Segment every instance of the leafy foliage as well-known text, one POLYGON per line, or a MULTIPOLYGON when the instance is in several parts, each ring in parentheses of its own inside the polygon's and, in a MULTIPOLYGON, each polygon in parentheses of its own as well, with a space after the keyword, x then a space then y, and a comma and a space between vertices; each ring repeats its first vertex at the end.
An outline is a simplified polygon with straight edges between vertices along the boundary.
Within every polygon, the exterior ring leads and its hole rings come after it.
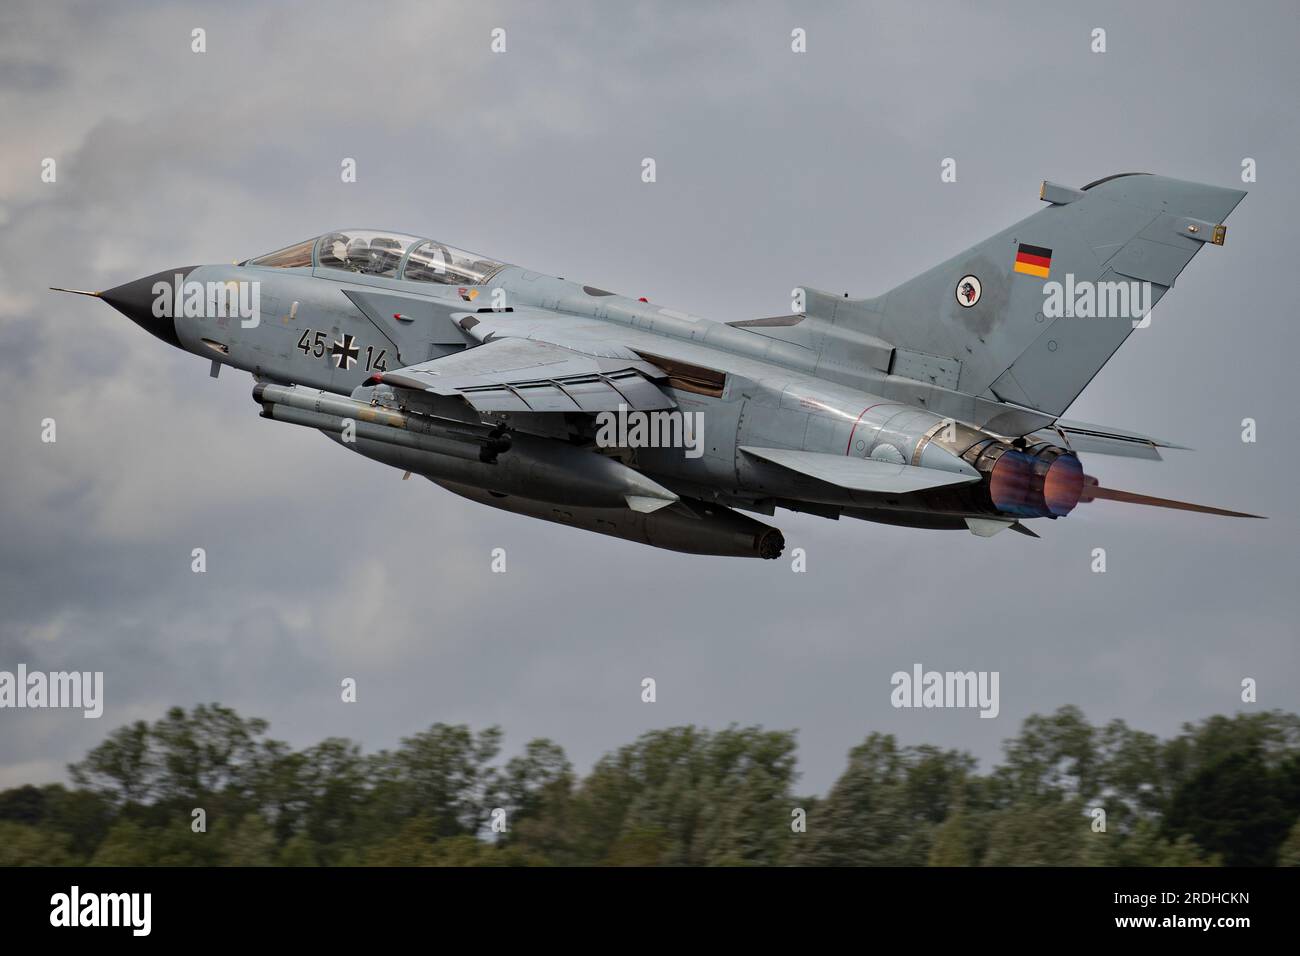
POLYGON ((299 751, 267 736, 268 724, 213 703, 120 727, 69 769, 75 787, 28 785, 0 792, 0 865, 464 866, 543 865, 1300 865, 1300 718, 1280 711, 1212 717, 1165 741, 1116 721, 1094 727, 1076 707, 1031 717, 1005 746, 1002 764, 982 775, 970 754, 928 746, 902 746, 892 735, 872 734, 850 752, 847 767, 825 797, 797 796, 795 733, 734 726, 718 731, 683 726, 653 731, 601 758, 584 778, 577 776, 559 745, 539 738, 502 763, 502 731, 438 723, 401 741, 397 748, 367 755, 352 741, 332 737, 299 751), (194 831, 194 808, 203 808, 208 827, 194 831), (791 823, 806 813, 806 833, 791 823))

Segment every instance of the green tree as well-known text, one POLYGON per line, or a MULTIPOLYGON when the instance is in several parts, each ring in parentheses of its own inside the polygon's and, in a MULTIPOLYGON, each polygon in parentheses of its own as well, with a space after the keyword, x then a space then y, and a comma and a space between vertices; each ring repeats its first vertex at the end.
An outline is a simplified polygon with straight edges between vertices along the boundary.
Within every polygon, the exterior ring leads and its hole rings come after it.
POLYGON ((1295 817, 1295 805, 1288 806, 1284 799, 1285 782, 1279 770, 1268 766, 1258 743, 1252 743, 1248 750, 1225 753, 1196 773, 1174 794, 1164 821, 1165 834, 1174 839, 1186 835, 1207 851, 1220 855, 1227 866, 1270 866, 1276 864, 1278 851, 1295 817))
POLYGON ((576 826, 573 851, 576 862, 657 865, 765 864, 782 862, 789 848, 795 742, 792 733, 733 727, 714 733, 691 726, 651 732, 600 760, 574 796, 570 818, 576 826))
POLYGON ((228 866, 251 867, 273 866, 276 862, 277 848, 274 831, 259 813, 249 813, 242 818, 232 827, 222 827, 220 843, 224 857, 223 862, 228 866))
MULTIPOLYGON (((361 848, 376 836, 374 822, 364 820, 370 795, 369 786, 370 766, 356 743, 339 738, 330 738, 303 751, 295 763, 295 775, 292 786, 293 799, 289 802, 296 828, 304 832, 318 849, 323 863, 334 863, 344 853, 361 848)), ((378 829, 386 833, 395 821, 384 821, 378 829)))
POLYGON ((501 765, 501 730, 437 724, 369 757, 352 741, 333 737, 299 751, 266 736, 267 725, 213 703, 118 728, 70 769, 75 785, 23 786, 0 792, 0 864, 187 865, 783 865, 1111 865, 1115 866, 1300 865, 1300 717, 1273 711, 1211 717, 1163 741, 1117 720, 1096 728, 1073 706, 1027 719, 992 772, 980 774, 971 755, 929 746, 902 746, 890 735, 873 734, 850 752, 846 768, 825 798, 795 795, 795 734, 734 726, 715 732, 687 726, 651 732, 605 756, 580 780, 558 744, 535 739, 501 765), (490 831, 487 825, 495 808, 506 810, 506 831, 490 831), (807 832, 791 832, 791 810, 807 812, 807 832), (191 811, 206 810, 209 832, 193 832, 191 811), (1091 829, 1096 808, 1106 810, 1106 832, 1091 829))
POLYGON ((381 752, 369 761, 369 776, 376 781, 372 808, 384 819, 426 818, 433 827, 435 836, 476 835, 487 825, 492 808, 499 805, 498 774, 491 764, 499 752, 502 734, 499 728, 491 727, 476 734, 464 725, 439 724, 404 740, 395 752, 381 752))
POLYGON ((1044 801, 1053 802, 1072 797, 1087 801, 1095 799, 1102 790, 1102 761, 1098 746, 1098 734, 1077 707, 1067 706, 1048 716, 1032 715, 1024 721, 1019 735, 1004 744, 1004 764, 993 774, 1004 790, 1004 802, 1034 803, 1044 801))
POLYGON ((151 834, 144 828, 128 820, 123 820, 114 825, 90 861, 90 866, 157 866, 156 845, 151 838, 151 834))
POLYGON ((70 840, 65 834, 31 825, 0 819, 0 866, 61 866, 74 865, 78 862, 70 848, 70 840))
POLYGON ((1151 866, 1156 867, 1165 866, 1176 867, 1217 865, 1218 859, 1205 854, 1188 835, 1183 835, 1173 840, 1166 839, 1161 833, 1159 823, 1142 820, 1127 834, 1107 834, 1100 846, 1101 854, 1097 859, 1089 858, 1089 864, 1129 867, 1151 866))
POLYGON ((176 806, 197 805, 218 795, 237 801, 250 799, 268 750, 261 738, 268 726, 264 720, 243 718, 220 704, 198 705, 190 713, 176 706, 151 726, 139 721, 117 729, 83 760, 68 767, 75 783, 92 790, 119 804, 168 803, 176 806))
POLYGON ((1300 819, 1297 819, 1296 823, 1292 826, 1278 853, 1277 865, 1291 867, 1300 866, 1300 819))
POLYGON ((149 733, 153 765, 157 772, 155 787, 159 801, 181 804, 197 804, 212 795, 223 794, 236 797, 247 797, 262 757, 260 739, 268 729, 265 720, 242 718, 232 710, 217 704, 196 706, 189 714, 181 708, 172 708, 163 719, 155 723, 149 733))
POLYGON ((47 794, 45 790, 29 784, 10 790, 0 791, 0 821, 9 821, 34 825, 41 823, 46 814, 47 794))
POLYGON ((968 816, 959 805, 946 818, 936 831, 928 860, 929 866, 944 867, 969 866, 974 863, 973 841, 970 832, 971 825, 968 816))
POLYGON ((142 803, 154 794, 154 768, 150 751, 150 729, 144 721, 138 721, 113 731, 103 743, 96 747, 80 762, 69 766, 70 776, 79 785, 93 790, 116 803, 142 803))
POLYGON ((504 806, 508 811, 509 831, 500 838, 503 845, 515 847, 532 858, 540 858, 557 863, 574 862, 572 805, 574 789, 574 778, 571 766, 560 747, 548 740, 536 739, 527 744, 524 753, 507 762, 502 786, 504 806))
POLYGON ((112 802, 101 795, 88 790, 69 790, 55 783, 42 789, 45 795, 45 816, 41 825, 68 836, 71 850, 78 860, 88 860, 107 835, 114 819, 114 807, 112 802))
POLYGON ((849 764, 827 797, 809 817, 808 839, 799 843, 795 861, 809 865, 926 865, 938 830, 953 807, 966 799, 966 779, 974 771, 974 760, 969 755, 930 747, 900 747, 892 735, 873 734, 849 753, 849 764))
POLYGON ((281 848, 278 861, 279 865, 287 867, 314 866, 321 865, 318 857, 317 848, 309 836, 304 833, 300 833, 290 838, 281 848))
POLYGON ((1079 866, 1088 864, 1090 848, 1107 835, 1092 833, 1090 821, 1078 800, 1043 801, 1041 794, 1035 794, 1035 801, 1011 806, 997 812, 991 817, 988 845, 982 860, 984 866, 1079 866))

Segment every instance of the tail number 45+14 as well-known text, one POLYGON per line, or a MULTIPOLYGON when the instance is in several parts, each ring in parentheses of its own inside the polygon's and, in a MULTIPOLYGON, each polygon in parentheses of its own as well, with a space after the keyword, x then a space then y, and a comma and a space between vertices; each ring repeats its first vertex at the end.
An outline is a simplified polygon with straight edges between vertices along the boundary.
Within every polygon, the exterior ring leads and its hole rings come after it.
MULTIPOLYGON (((361 350, 352 334, 344 334, 341 339, 330 340, 329 332, 307 329, 302 334, 296 347, 306 355, 312 355, 332 361, 336 368, 347 370, 360 361, 361 350)), ((375 349, 372 345, 364 348, 365 370, 387 371, 386 358, 386 349, 375 349)))

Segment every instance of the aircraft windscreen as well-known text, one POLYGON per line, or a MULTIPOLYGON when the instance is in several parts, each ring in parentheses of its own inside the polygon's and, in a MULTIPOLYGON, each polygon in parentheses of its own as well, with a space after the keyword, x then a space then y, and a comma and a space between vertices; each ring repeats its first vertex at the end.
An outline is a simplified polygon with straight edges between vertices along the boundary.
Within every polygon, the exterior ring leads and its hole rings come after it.
POLYGON ((311 238, 252 260, 248 263, 257 266, 272 268, 295 268, 312 266, 312 252, 317 238, 311 238))

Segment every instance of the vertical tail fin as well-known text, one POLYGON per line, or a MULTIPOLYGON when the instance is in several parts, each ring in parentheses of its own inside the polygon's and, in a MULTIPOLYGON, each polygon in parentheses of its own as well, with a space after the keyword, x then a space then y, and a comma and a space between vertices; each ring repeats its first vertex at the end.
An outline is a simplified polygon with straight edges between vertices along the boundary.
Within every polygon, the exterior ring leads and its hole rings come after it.
POLYGON ((1241 191, 1144 174, 1119 174, 1074 190, 1045 182, 1040 197, 1051 205, 877 298, 854 300, 810 293, 807 311, 838 326, 876 337, 894 346, 890 374, 933 381, 939 373, 948 387, 967 394, 1030 407, 1054 416, 1062 414, 1141 320, 1142 311, 1157 303, 1202 245, 1224 243, 1224 220, 1246 194, 1241 191))

